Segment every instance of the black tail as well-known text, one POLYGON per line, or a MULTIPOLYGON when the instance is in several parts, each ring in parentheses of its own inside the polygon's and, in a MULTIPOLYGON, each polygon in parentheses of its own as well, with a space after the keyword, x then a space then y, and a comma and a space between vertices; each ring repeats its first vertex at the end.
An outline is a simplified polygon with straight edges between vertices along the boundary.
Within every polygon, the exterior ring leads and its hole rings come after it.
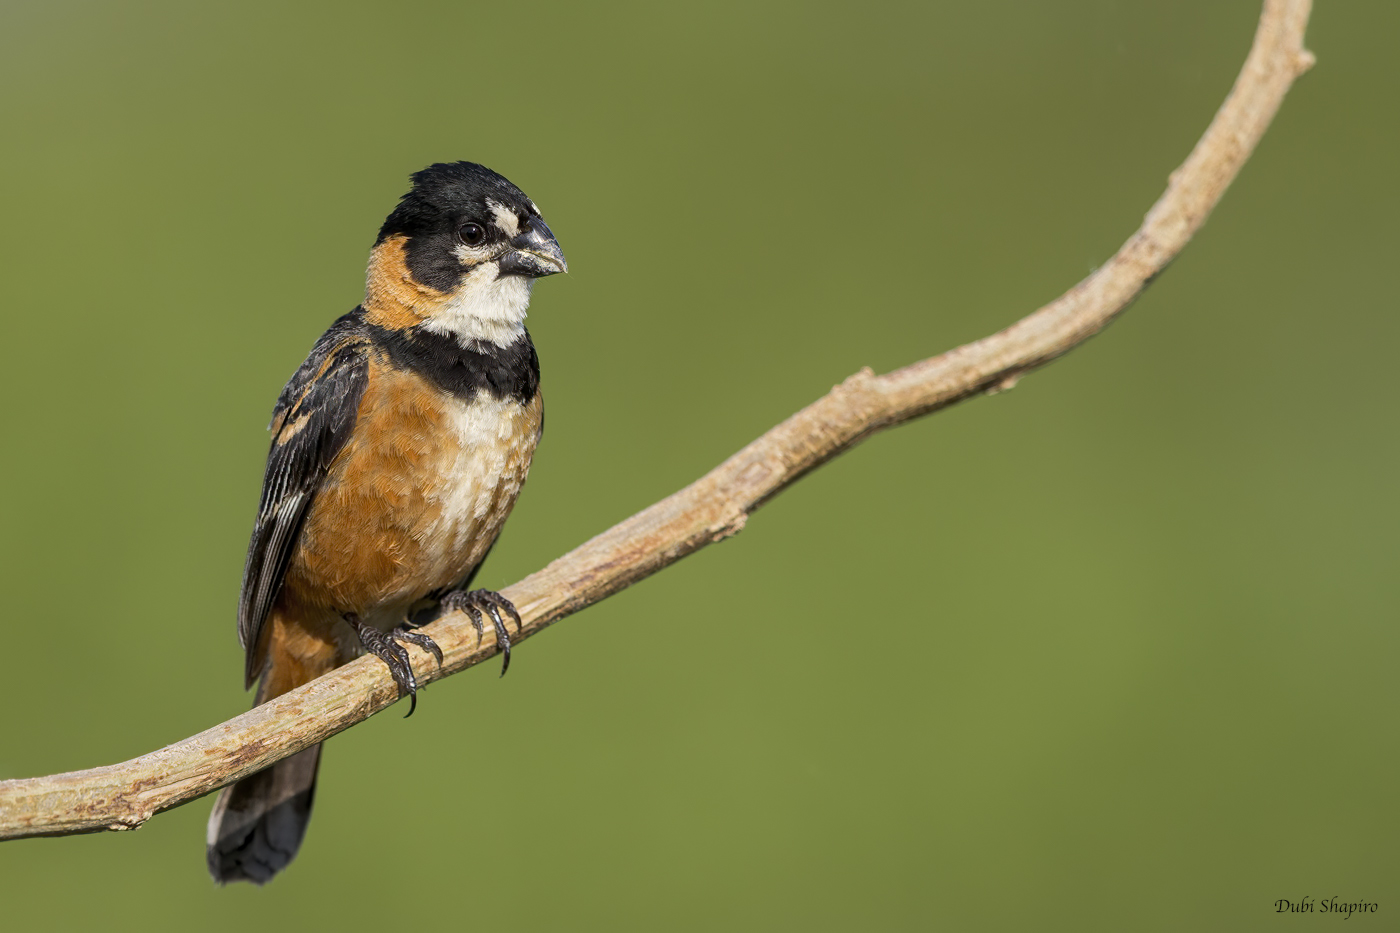
POLYGON ((321 747, 317 744, 221 790, 210 817, 207 839, 207 860, 211 876, 219 883, 247 880, 262 885, 293 861, 303 839, 310 816, 321 747))

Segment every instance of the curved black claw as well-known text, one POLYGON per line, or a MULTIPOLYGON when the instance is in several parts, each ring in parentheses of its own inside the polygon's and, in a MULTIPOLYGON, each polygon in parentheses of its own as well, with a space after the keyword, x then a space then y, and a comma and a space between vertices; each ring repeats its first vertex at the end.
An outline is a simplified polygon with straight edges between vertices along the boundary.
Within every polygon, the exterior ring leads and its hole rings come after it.
POLYGON ((496 592, 482 589, 470 591, 459 590, 448 593, 440 602, 444 609, 464 611, 468 615, 477 634, 479 644, 484 631, 482 614, 483 610, 491 617, 498 647, 503 655, 503 663, 500 677, 504 676, 509 667, 511 652, 511 640, 501 613, 501 609, 513 619, 519 633, 523 624, 519 613, 510 601, 496 592))
POLYGON ((343 616, 355 631, 366 651, 373 654, 385 663, 403 695, 408 695, 412 701, 406 719, 416 711, 416 694, 419 687, 413 672, 407 651, 396 639, 410 642, 434 654, 440 665, 442 661, 441 652, 437 645, 427 636, 398 629, 386 634, 365 623, 354 613, 347 613, 343 616))
POLYGON ((438 645, 428 636, 411 630, 408 625, 404 623, 390 633, 391 637, 399 641, 414 644, 434 656, 440 669, 444 659, 442 652, 438 645))

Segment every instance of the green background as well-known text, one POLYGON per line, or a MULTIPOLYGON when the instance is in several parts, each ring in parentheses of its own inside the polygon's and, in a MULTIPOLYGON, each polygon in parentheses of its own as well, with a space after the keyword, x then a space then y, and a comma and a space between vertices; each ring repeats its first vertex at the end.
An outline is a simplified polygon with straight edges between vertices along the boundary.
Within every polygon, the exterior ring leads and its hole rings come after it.
MULTIPOLYGON (((299 860, 269 887, 216 889, 204 871, 206 799, 156 818, 138 832, 0 844, 0 923, 8 929, 810 929, 1250 929, 1331 921, 1274 914, 1277 898, 1379 902, 1359 923, 1389 926, 1400 909, 1396 633, 1397 407, 1395 38, 1398 4, 1321 3, 1308 38, 1320 64, 1300 82, 1218 213, 1164 277, 1111 330, 1016 388, 879 436, 797 484, 754 517, 745 531, 529 641, 503 681, 494 664, 431 688, 413 720, 381 716, 329 743, 314 821, 299 860)), ((999 329, 1083 278, 1129 235, 1228 92, 1257 22, 1256 0, 1023 3, 373 4, 8 3, 0 13, 0 256, 5 330, 0 778, 119 762, 194 733, 245 709, 233 612, 275 395, 324 327, 360 299, 367 246, 414 169, 465 157, 501 170, 543 207, 573 270, 538 287, 530 321, 543 363, 549 426, 528 487, 480 582, 506 585, 690 480, 863 365, 886 371, 999 329)))

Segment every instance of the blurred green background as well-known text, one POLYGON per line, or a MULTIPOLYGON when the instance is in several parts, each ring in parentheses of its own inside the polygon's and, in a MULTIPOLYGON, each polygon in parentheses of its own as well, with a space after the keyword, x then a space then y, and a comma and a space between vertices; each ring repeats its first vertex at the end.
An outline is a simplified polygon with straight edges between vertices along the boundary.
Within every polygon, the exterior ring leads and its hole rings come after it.
MULTIPOLYGON (((158 817, 138 832, 0 844, 0 920, 7 929, 299 929, 466 925, 487 929, 1255 929, 1278 925, 1277 898, 1380 902, 1374 925, 1399 912, 1396 713, 1397 319, 1394 292, 1399 5, 1321 3, 1308 38, 1318 58, 1211 222, 1164 277, 1110 331, 1017 387, 878 437, 806 479, 756 515, 745 532, 530 640, 503 681, 495 664, 431 688, 413 720, 382 716, 330 742, 311 831, 298 861, 268 888, 214 888, 202 863, 207 799, 158 817)), ((1131 232, 1228 92, 1257 23, 1257 0, 1023 3, 377 4, 8 3, 0 12, 0 192, 7 405, 0 571, 7 619, 0 685, 0 778, 119 762, 198 731, 245 709, 233 610, 277 392, 324 327, 360 299, 367 246, 413 170, 437 160, 476 159, 508 175, 542 206, 574 270, 538 287, 530 324, 543 361, 549 428, 524 495, 480 582, 502 587, 690 480, 864 364, 885 371, 995 331, 1087 275, 1131 232)))

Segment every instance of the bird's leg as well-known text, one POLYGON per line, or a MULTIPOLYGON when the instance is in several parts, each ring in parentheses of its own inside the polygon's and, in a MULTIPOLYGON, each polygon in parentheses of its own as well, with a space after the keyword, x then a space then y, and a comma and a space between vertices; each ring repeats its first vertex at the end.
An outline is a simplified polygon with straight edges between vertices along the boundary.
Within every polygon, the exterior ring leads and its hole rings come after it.
POLYGON ((418 685, 412 669, 407 650, 397 641, 406 641, 433 653, 440 666, 443 656, 437 645, 427 636, 411 632, 402 627, 386 634, 362 621, 356 613, 345 613, 344 618, 356 633, 366 651, 376 656, 385 663, 398 686, 402 695, 407 694, 411 700, 410 711, 405 717, 411 716, 416 709, 416 696, 418 685))
POLYGON ((501 609, 513 619, 519 632, 523 626, 521 616, 510 601, 494 591, 481 589, 470 591, 460 590, 449 593, 440 601, 444 610, 458 610, 467 613, 478 636, 478 645, 484 632, 482 611, 491 617, 498 647, 503 655, 502 677, 507 672, 510 663, 511 643, 508 631, 501 613, 501 609))

